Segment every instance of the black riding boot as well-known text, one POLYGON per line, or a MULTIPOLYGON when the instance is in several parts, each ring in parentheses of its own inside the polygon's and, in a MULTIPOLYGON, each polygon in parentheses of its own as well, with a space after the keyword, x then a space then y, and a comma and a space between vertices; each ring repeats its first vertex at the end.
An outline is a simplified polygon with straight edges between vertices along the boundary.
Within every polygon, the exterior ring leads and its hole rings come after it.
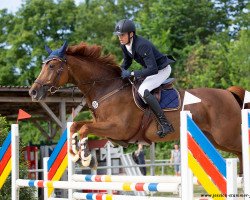
POLYGON ((155 115, 159 124, 160 124, 161 129, 157 131, 157 134, 162 138, 167 134, 169 134, 174 131, 174 129, 171 123, 169 123, 165 116, 163 111, 160 106, 155 96, 152 95, 149 91, 150 90, 145 90, 144 95, 144 99, 150 107, 153 112, 155 115))

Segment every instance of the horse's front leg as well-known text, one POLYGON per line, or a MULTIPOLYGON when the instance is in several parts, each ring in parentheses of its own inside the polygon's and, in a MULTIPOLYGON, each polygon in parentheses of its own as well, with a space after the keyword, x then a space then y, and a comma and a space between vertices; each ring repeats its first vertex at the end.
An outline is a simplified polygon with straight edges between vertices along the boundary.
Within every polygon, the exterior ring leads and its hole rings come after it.
POLYGON ((80 154, 78 144, 78 132, 83 125, 85 124, 92 123, 91 121, 78 121, 80 122, 75 122, 71 125, 70 130, 69 147, 69 153, 71 154, 72 158, 73 161, 76 162, 80 159, 80 154))
POLYGON ((80 143, 81 149, 80 147, 81 152, 80 153, 81 161, 83 166, 88 166, 92 168, 97 166, 97 164, 96 159, 92 157, 90 152, 88 143, 88 139, 87 135, 90 133, 92 133, 97 136, 102 137, 110 137, 109 133, 118 133, 117 127, 118 127, 115 123, 111 122, 94 122, 92 123, 85 124, 80 128, 79 132, 80 138, 80 143))

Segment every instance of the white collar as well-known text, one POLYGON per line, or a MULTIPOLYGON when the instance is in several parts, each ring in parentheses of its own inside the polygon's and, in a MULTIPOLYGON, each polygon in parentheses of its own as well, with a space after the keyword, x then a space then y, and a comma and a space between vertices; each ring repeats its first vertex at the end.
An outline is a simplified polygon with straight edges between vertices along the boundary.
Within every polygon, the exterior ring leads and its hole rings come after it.
POLYGON ((128 51, 132 54, 132 50, 133 38, 131 38, 130 43, 131 44, 125 45, 125 46, 128 51))

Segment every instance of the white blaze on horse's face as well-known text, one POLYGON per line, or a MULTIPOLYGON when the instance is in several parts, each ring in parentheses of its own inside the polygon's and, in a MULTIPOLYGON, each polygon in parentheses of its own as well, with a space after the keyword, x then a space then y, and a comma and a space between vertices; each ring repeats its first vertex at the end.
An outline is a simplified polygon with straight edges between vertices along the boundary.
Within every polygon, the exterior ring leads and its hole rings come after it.
POLYGON ((56 92, 58 88, 59 87, 65 84, 68 80, 68 76, 67 69, 65 61, 55 58, 52 59, 45 62, 39 75, 29 91, 29 93, 33 100, 38 100, 38 101, 43 99, 46 98, 48 91, 52 94, 56 92))

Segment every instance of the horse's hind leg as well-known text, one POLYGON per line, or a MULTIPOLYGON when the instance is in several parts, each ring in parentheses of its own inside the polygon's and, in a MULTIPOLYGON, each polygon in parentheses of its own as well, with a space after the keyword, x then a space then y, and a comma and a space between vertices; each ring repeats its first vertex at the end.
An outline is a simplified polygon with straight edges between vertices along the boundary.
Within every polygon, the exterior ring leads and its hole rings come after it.
POLYGON ((239 172, 239 176, 243 176, 243 161, 242 152, 235 152, 235 153, 239 159, 240 167, 239 172))
MULTIPOLYGON (((243 173, 243 167, 242 152, 241 142, 240 140, 240 145, 232 147, 231 147, 224 145, 222 146, 221 144, 218 148, 224 151, 229 152, 234 154, 238 157, 239 161, 239 175, 242 175, 243 173)), ((237 140, 234 141, 237 142, 237 140)))

